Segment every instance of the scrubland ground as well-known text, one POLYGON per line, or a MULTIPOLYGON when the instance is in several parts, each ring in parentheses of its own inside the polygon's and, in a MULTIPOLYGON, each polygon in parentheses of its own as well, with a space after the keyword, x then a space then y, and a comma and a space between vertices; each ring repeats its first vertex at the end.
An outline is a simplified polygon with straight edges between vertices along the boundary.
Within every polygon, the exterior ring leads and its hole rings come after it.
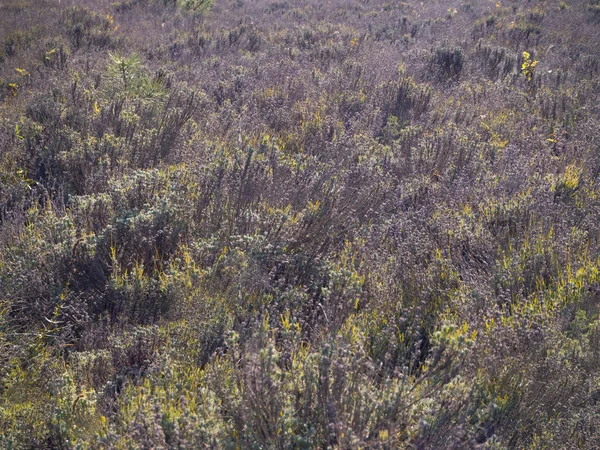
POLYGON ((189 449, 204 448, 257 449, 466 449, 592 449, 600 447, 600 1, 374 0, 94 0, 1 0, 0 13, 0 449, 189 449))

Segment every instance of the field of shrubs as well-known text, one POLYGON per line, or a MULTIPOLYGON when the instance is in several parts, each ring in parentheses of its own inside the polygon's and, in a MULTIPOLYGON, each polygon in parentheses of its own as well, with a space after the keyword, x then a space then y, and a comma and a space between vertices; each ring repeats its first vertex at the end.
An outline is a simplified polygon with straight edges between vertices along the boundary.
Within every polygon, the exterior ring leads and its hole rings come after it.
POLYGON ((0 449, 600 449, 600 0, 328 0, 0 0, 0 449))

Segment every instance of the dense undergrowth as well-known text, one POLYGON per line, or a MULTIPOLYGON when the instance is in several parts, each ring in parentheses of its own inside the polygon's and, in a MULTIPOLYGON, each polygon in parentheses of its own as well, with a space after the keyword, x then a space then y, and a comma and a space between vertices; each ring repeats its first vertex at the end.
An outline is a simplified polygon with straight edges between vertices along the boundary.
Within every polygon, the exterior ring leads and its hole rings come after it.
POLYGON ((600 5, 598 1, 376 0, 3 0, 0 9, 0 449, 313 448, 457 448, 591 449, 600 447, 600 126, 600 5))

